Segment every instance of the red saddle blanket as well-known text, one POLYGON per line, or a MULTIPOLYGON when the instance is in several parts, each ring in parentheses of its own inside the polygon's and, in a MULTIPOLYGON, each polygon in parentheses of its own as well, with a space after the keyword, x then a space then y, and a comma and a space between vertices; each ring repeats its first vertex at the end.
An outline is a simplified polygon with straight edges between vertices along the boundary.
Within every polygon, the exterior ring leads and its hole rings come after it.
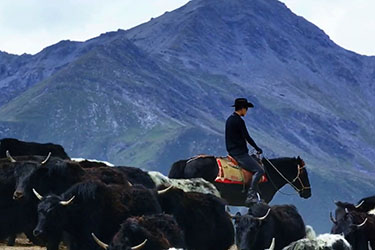
MULTIPOLYGON (((243 169, 239 165, 236 161, 235 159, 230 156, 226 156, 228 157, 216 157, 217 164, 219 169, 217 179, 216 177, 215 182, 221 183, 232 184, 240 184, 245 185, 249 184, 252 178, 253 174, 253 173, 243 169)), ((263 175, 259 183, 267 182, 267 176, 263 175)))

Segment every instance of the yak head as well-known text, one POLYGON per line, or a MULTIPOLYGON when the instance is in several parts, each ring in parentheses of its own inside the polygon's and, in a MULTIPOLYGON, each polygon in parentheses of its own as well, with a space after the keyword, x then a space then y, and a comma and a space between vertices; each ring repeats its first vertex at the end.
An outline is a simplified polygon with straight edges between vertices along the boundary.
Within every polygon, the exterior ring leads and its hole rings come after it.
POLYGON ((172 185, 168 187, 164 186, 160 186, 157 188, 161 189, 157 191, 157 194, 158 200, 164 212, 168 213, 169 214, 174 214, 178 211, 180 212, 183 210, 182 205, 185 196, 185 192, 181 189, 175 188, 172 185))
POLYGON ((17 182, 16 189, 14 196, 21 195, 21 198, 29 200, 35 197, 32 190, 34 188, 40 192, 45 193, 49 192, 56 193, 60 193, 75 183, 78 183, 85 171, 80 166, 78 163, 68 161, 58 158, 54 158, 48 161, 48 157, 47 160, 32 163, 35 165, 27 167, 24 162, 17 182))
POLYGON ((259 249, 263 249, 267 248, 271 245, 272 239, 272 234, 261 234, 264 230, 264 225, 269 222, 269 217, 271 210, 269 207, 268 209, 262 217, 256 217, 250 214, 242 215, 238 213, 233 217, 231 217, 235 220, 236 236, 236 242, 239 250, 259 249))
POLYGON ((336 201, 335 200, 336 207, 337 205, 336 212, 336 219, 340 219, 341 216, 345 214, 345 209, 349 210, 350 211, 364 212, 367 213, 374 209, 375 207, 375 196, 371 196, 373 197, 369 197, 361 199, 356 205, 348 202, 336 201))
POLYGON ((35 156, 35 160, 32 160, 18 161, 11 156, 9 152, 10 151, 6 151, 6 154, 9 161, 14 164, 14 173, 13 173, 15 180, 15 190, 13 194, 13 199, 15 200, 19 200, 23 199, 26 193, 26 183, 28 183, 29 182, 32 175, 35 170, 47 164, 50 158, 51 154, 50 152, 47 157, 43 160, 41 161, 37 161, 35 156))
POLYGON ((368 223, 368 217, 369 215, 365 213, 354 211, 350 211, 346 208, 345 210, 344 208, 344 214, 340 216, 338 220, 333 220, 334 224, 332 228, 331 233, 336 234, 340 234, 342 235, 349 240, 354 237, 355 237, 356 232, 359 232, 365 228, 367 223, 368 223))
POLYGON ((61 230, 64 224, 64 220, 66 211, 66 207, 70 206, 76 196, 72 196, 70 199, 66 200, 59 196, 55 195, 51 195, 44 197, 38 193, 34 188, 33 190, 34 194, 40 201, 37 208, 38 216, 38 220, 37 225, 32 233, 37 237, 49 232, 56 230, 61 230))
POLYGON ((335 217, 334 219, 332 215, 330 215, 332 223, 336 224, 336 222, 344 218, 350 212, 356 210, 356 209, 355 205, 347 202, 335 201, 336 208, 335 213, 335 217))
MULTIPOLYGON (((150 236, 150 232, 140 223, 141 217, 133 217, 126 220, 121 226, 121 229, 114 237, 111 245, 111 249, 116 250, 126 249, 129 250, 134 248, 134 246, 137 246, 143 242, 150 236)), ((150 247, 149 242, 146 241, 145 246, 152 249, 154 248, 167 249, 170 247, 168 240, 162 241, 163 236, 161 233, 158 240, 160 244, 156 244, 159 246, 150 247)))
MULTIPOLYGON (((131 244, 132 240, 127 236, 123 236, 123 231, 122 229, 114 236, 112 244, 109 244, 105 243, 98 238, 94 233, 91 234, 93 238, 93 239, 102 249, 109 250, 140 250, 148 247, 146 247, 148 240, 146 239, 136 245, 132 246, 131 244)), ((137 230, 136 227, 135 230, 137 230)))

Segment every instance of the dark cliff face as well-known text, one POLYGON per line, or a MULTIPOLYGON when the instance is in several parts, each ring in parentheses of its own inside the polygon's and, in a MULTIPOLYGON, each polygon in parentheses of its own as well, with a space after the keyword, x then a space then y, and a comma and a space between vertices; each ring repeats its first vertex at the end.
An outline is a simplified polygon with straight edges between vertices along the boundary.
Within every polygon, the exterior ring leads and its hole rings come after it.
POLYGON ((330 226, 325 212, 333 208, 332 200, 343 199, 354 201, 369 193, 374 177, 373 163, 375 159, 374 119, 375 91, 375 57, 364 57, 339 47, 321 30, 301 17, 296 16, 281 2, 273 0, 194 0, 184 6, 127 31, 110 32, 84 42, 62 41, 43 50, 39 54, 16 56, 0 52, 0 136, 43 142, 50 141, 64 145, 69 155, 107 160, 124 165, 131 165, 166 172, 173 161, 201 153, 225 155, 223 130, 226 117, 233 111, 230 106, 236 97, 248 97, 255 105, 246 118, 250 133, 268 156, 301 156, 306 162, 312 178, 313 198, 307 201, 278 195, 277 201, 298 203, 308 222, 322 230, 330 226))

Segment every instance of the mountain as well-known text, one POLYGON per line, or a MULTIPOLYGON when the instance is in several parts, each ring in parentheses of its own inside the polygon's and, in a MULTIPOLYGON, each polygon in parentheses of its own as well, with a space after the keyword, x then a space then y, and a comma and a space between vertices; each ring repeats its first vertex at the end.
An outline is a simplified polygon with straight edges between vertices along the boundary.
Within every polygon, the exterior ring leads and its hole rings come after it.
MULTIPOLYGON (((276 0, 192 0, 182 7, 129 30, 106 33, 85 42, 62 41, 43 50, 39 54, 18 56, 0 53, 0 89, 4 94, 0 96, 0 137, 12 137, 32 141, 61 143, 71 156, 104 159, 116 164, 137 166, 167 173, 172 162, 201 153, 219 155, 226 155, 223 136, 225 119, 232 111, 230 106, 236 97, 247 97, 256 105, 245 119, 251 134, 269 157, 300 155, 307 163, 313 190, 313 198, 304 201, 296 196, 277 195, 275 203, 295 203, 307 222, 321 232, 330 230, 329 210, 333 209, 333 200, 341 199, 355 202, 364 196, 373 194, 375 148, 374 127, 375 85, 375 58, 362 56, 339 47, 320 29, 303 18, 295 15, 282 3, 276 0)), ((295 193, 287 188, 284 192, 295 193)))
MULTIPOLYGON (((51 76, 89 51, 99 43, 102 43, 102 36, 84 43, 80 42, 74 42, 67 40, 48 47, 44 49, 39 53, 35 55, 24 54, 19 56, 8 54, 4 52, 0 52, 0 89, 5 95, 0 96, 0 106, 7 103, 11 100, 31 87, 35 84, 51 76)), ((108 42, 111 38, 111 33, 105 34, 105 40, 108 42)))

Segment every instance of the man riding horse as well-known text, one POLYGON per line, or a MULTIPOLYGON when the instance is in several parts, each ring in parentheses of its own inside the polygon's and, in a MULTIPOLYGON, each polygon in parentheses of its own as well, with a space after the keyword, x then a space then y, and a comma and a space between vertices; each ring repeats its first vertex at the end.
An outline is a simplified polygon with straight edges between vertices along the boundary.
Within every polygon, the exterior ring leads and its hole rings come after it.
POLYGON ((245 201, 245 205, 248 206, 258 201, 258 196, 259 192, 258 188, 258 184, 261 178, 265 174, 263 167, 251 156, 249 154, 247 143, 254 147, 258 154, 262 154, 262 150, 255 142, 251 137, 248 132, 245 122, 241 117, 243 117, 247 114, 248 108, 252 108, 255 106, 244 98, 237 98, 234 105, 231 106, 235 108, 235 111, 228 118, 226 122, 225 132, 226 148, 230 156, 234 158, 239 164, 242 168, 248 171, 253 173, 250 187, 248 191, 246 200, 245 201))

